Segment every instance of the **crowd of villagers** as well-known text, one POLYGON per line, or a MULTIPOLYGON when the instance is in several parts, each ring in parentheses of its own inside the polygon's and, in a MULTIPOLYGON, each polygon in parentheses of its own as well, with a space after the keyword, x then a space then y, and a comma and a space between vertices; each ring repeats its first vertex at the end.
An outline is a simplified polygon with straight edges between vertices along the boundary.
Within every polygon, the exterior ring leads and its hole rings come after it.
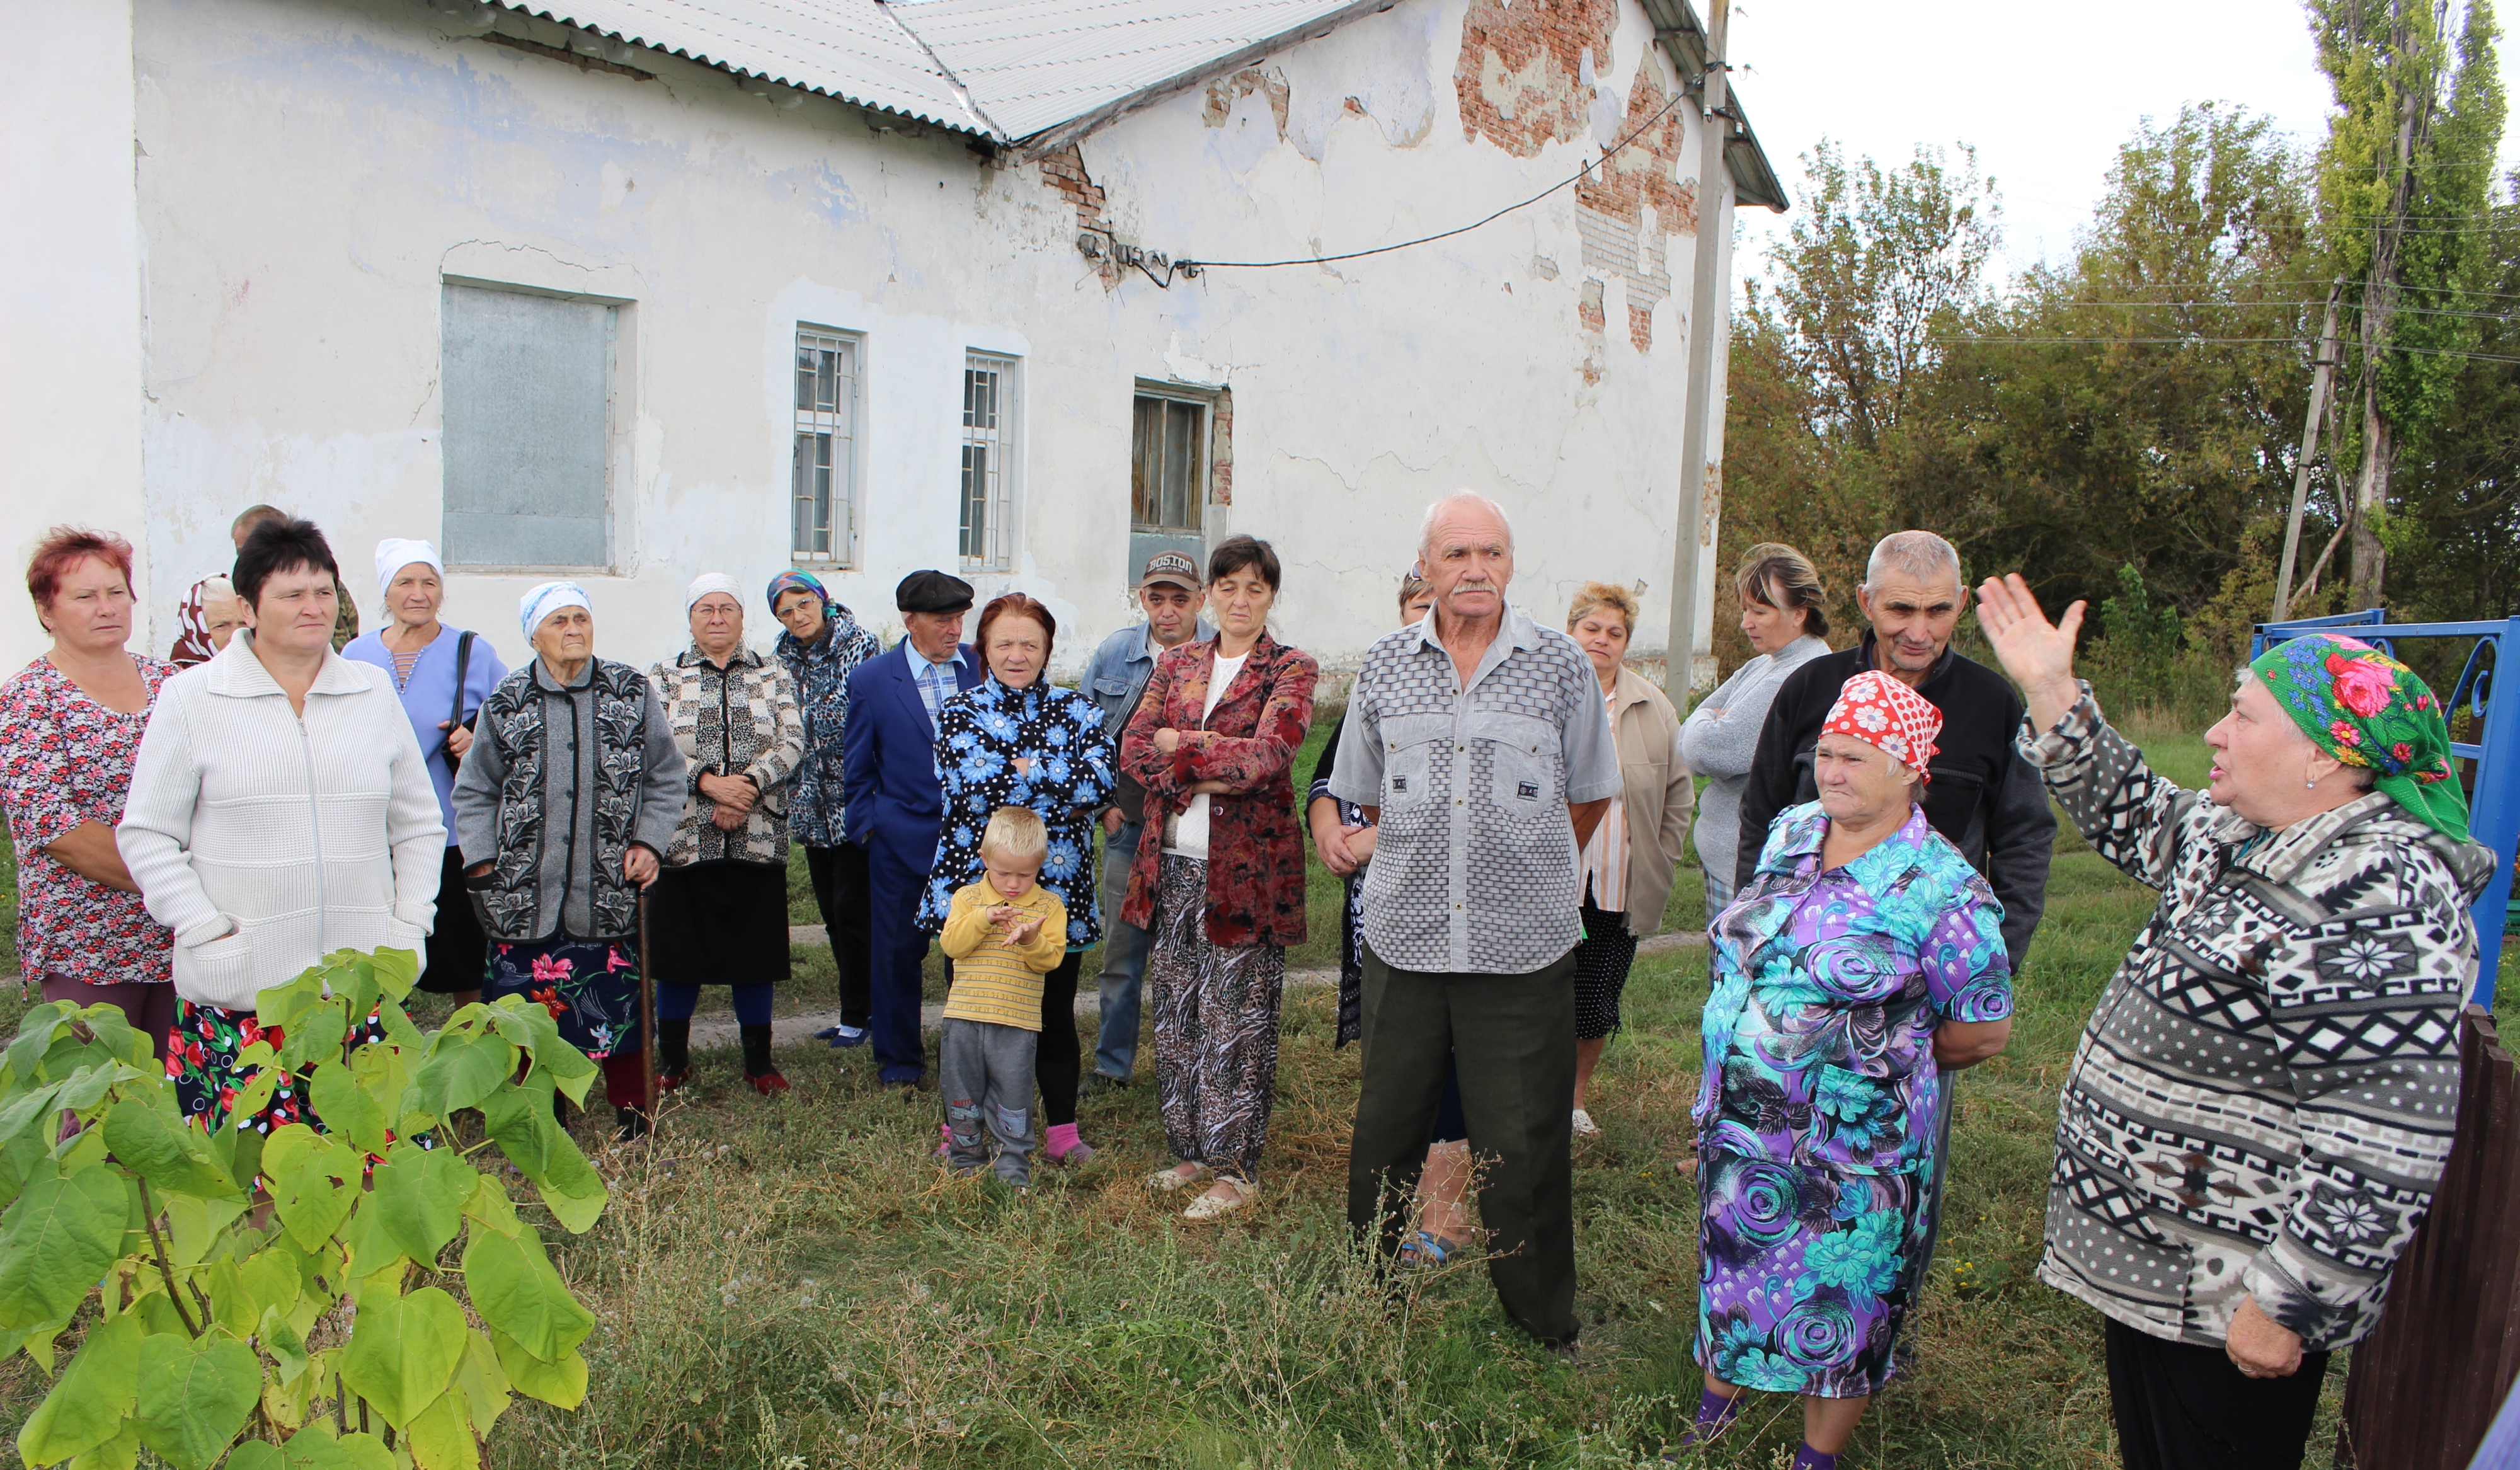
POLYGON ((2112 728, 2072 666, 2082 605, 2051 621, 2017 576, 1983 582, 1974 602, 2001 674, 1949 646, 1970 595, 1953 547, 1925 530, 1886 537, 1866 569, 1859 638, 1832 652, 1820 576, 1792 547, 1754 546, 1734 581, 1753 657, 1686 717, 1625 661, 1640 610, 1618 585, 1588 583, 1558 629, 1512 604, 1513 536, 1501 508, 1467 492, 1438 501, 1300 804, 1293 765, 1314 715, 1318 664, 1270 632, 1284 572, 1270 543, 1245 535, 1142 567, 1139 621, 1102 640, 1073 690, 1050 681, 1057 619, 1019 591, 974 606, 968 583, 921 570, 895 590, 904 635, 888 649, 803 569, 768 580, 769 651, 747 642, 743 588, 715 573, 688 586, 689 642, 643 667, 602 657, 589 594, 557 580, 522 595, 515 668, 486 635, 442 624, 444 565, 425 540, 381 543, 370 632, 318 528, 262 506, 238 519, 234 570, 191 589, 171 662, 132 653, 131 547, 117 535, 61 527, 40 542, 25 581, 52 647, 0 688, 0 790, 20 865, 22 968, 48 1001, 116 1006, 154 1038, 188 1113, 205 1126, 321 1125, 296 1076, 252 1117, 231 1117, 258 994, 339 948, 418 951, 427 990, 542 1005, 602 1069, 621 1138, 646 1134, 645 1084, 687 1086, 699 988, 730 985, 749 1085, 773 1097, 772 989, 788 972, 788 857, 800 843, 838 968, 842 1017, 821 1039, 870 1051, 878 1082, 938 1103, 937 1163, 990 1187, 1027 1188, 1034 1162, 1085 1168, 1079 1096, 1133 1084, 1144 1024, 1168 1156, 1145 1180, 1209 1221, 1260 1204, 1287 946, 1304 942, 1306 851, 1346 882, 1337 1038, 1362 1048, 1347 1206, 1361 1247, 1395 1272, 1481 1250, 1506 1315, 1557 1353, 1578 1354, 1571 1156, 1639 940, 1658 929, 1694 819, 1711 959, 1688 1161, 1700 1208, 1699 1410, 1673 1455, 1729 1433, 1753 1391, 1801 1397, 1801 1470, 1832 1470, 1870 1397, 1910 1364, 1898 1350, 1935 1251, 1957 1074, 2002 1051, 2061 808, 2100 855, 2162 896, 2096 1005, 2063 1084, 2040 1278, 2097 1311, 2122 1456, 2130 1469, 2298 1465, 2329 1355, 2368 1333, 2452 1145, 2458 1012, 2479 959, 2468 912, 2495 859, 2472 840, 2439 699, 2404 665, 2349 637, 2319 633, 2275 645, 2237 675, 2204 791, 2171 784, 2112 728), (931 943, 950 966, 931 1081, 920 1003, 931 943), (1075 1005, 1083 956, 1100 945, 1099 1027, 1089 1072, 1075 1005))

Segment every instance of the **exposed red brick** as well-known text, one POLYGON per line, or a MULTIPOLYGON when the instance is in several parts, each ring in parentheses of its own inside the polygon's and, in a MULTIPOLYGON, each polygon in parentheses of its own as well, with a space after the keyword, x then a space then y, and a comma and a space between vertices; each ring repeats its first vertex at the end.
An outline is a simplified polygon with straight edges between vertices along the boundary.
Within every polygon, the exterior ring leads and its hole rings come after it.
POLYGON ((1290 97, 1289 86, 1280 72, 1246 69, 1229 76, 1217 78, 1207 85, 1203 110, 1204 122, 1211 127, 1222 127, 1229 120, 1236 101, 1256 92, 1265 93, 1271 108, 1278 136, 1283 139, 1287 124, 1290 97))
POLYGON ((1589 49, 1597 76, 1613 71, 1611 46, 1619 0, 1471 0, 1463 22, 1462 47, 1455 77, 1465 140, 1485 137, 1515 157, 1535 157, 1549 142, 1573 140, 1587 134, 1593 97, 1581 83, 1584 55, 1589 49), (1493 69, 1508 94, 1491 101, 1487 82, 1493 69))
MULTIPOLYGON (((1104 230, 1102 213, 1106 199, 1105 190, 1090 181, 1079 148, 1072 144, 1061 151, 1042 157, 1038 164, 1044 183, 1072 204, 1081 229, 1104 230)), ((1116 283, 1120 271, 1107 253, 1094 263, 1106 288, 1116 283)))
POLYGON ((1584 282, 1579 299, 1578 310, 1579 323, 1584 331, 1598 334, 1605 331, 1606 321, 1604 302, 1605 283, 1597 279, 1589 279, 1584 282))
POLYGON ((1651 347, 1652 332, 1652 308, 1632 304, 1628 307, 1629 321, 1629 333, 1632 345, 1641 353, 1648 353, 1651 347))
POLYGON ((1632 224, 1641 222, 1642 206, 1654 206, 1657 224, 1665 235, 1681 232, 1694 233, 1696 216, 1693 185, 1676 178, 1683 146, 1685 107, 1672 109, 1648 127, 1644 125, 1671 101, 1653 67, 1641 67, 1630 94, 1619 136, 1639 135, 1575 185, 1578 203, 1632 224))
POLYGON ((1234 412, 1231 389, 1219 392, 1211 412, 1210 433, 1211 461, 1209 498, 1211 503, 1230 506, 1233 502, 1232 432, 1234 412))

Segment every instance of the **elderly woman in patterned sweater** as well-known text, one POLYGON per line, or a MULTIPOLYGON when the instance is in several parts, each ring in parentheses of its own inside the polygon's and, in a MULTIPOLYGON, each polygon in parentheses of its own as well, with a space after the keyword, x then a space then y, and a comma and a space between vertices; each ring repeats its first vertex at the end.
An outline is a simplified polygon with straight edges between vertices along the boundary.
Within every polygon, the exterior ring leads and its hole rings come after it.
POLYGON ((818 1035, 839 1048, 864 1045, 872 1038, 872 907, 867 850, 845 840, 843 771, 850 674, 882 648, 847 607, 832 600, 820 579, 792 567, 772 579, 767 589, 772 615, 784 626, 772 649, 795 683, 805 741, 787 799, 791 837, 804 849, 809 880, 832 953, 840 1001, 840 1023, 818 1035))
POLYGON ((686 762, 651 682, 637 668, 594 655, 595 626, 587 594, 574 582, 555 581, 533 586, 520 599, 520 624, 536 657, 503 680, 481 707, 472 747, 461 766, 453 797, 469 887, 492 944, 484 998, 522 994, 550 1008, 564 1038, 603 1064, 607 1092, 624 1139, 645 1135, 646 1036, 640 1023, 638 911, 641 891, 654 883, 686 804, 686 762))
POLYGON ((943 702, 937 719, 936 765, 942 784, 943 819, 919 924, 931 934, 944 929, 956 891, 981 881, 986 867, 978 847, 994 810, 1007 805, 1031 807, 1043 820, 1049 842, 1038 882, 1060 899, 1068 919, 1066 957, 1045 977, 1035 1066, 1045 1121, 1044 1151, 1054 1165, 1082 1166, 1096 1152, 1079 1138, 1075 1122, 1081 1068, 1074 998, 1083 953, 1102 936, 1092 861, 1095 827, 1113 791, 1115 758, 1100 707, 1084 695, 1045 683, 1057 623, 1047 607, 1025 594, 1008 593, 989 602, 977 622, 977 647, 985 678, 943 702))
POLYGON ((2237 678, 2228 714, 2205 735, 2215 758, 2207 791, 2185 791, 2162 778, 2107 724, 2071 662, 2082 603, 2051 624, 2018 575, 1982 585, 1980 620, 2029 707, 2018 747, 2096 851, 2164 898, 2101 995, 2064 1082, 2040 1277, 2101 1312, 2118 1436, 2129 1470, 2300 1463, 2329 1354, 2365 1336, 2378 1319, 2391 1267, 2424 1216, 2452 1146, 2459 1079, 2458 1015, 2479 962, 2469 908, 2493 871, 2494 854, 2471 840, 2441 702, 2411 670, 2349 636, 2316 633, 2270 648, 2237 678))
POLYGON ((689 791, 652 903, 651 941, 656 987, 659 1087, 678 1087, 690 1079, 689 1029, 701 984, 729 984, 739 1024, 743 1075, 765 1097, 789 1088, 772 1060, 772 986, 788 976, 788 786, 803 753, 803 725, 793 681, 783 664, 743 646, 743 607, 732 577, 708 573, 694 581, 686 594, 692 646, 649 672, 690 774, 689 791))
POLYGON ((1161 839, 1141 844, 1123 915, 1153 936, 1148 975, 1153 1001, 1158 1098, 1168 1145, 1179 1163, 1148 1177, 1148 1186, 1168 1192, 1210 1181, 1183 1215, 1203 1221, 1240 1208, 1251 1198, 1273 1102, 1285 948, 1306 939, 1304 851, 1289 771, 1310 723, 1319 669, 1314 658, 1271 638, 1266 620, 1282 586, 1282 564, 1269 542, 1236 534, 1211 553, 1207 589, 1216 635, 1161 657, 1122 741, 1122 763, 1147 789, 1146 825, 1161 839))

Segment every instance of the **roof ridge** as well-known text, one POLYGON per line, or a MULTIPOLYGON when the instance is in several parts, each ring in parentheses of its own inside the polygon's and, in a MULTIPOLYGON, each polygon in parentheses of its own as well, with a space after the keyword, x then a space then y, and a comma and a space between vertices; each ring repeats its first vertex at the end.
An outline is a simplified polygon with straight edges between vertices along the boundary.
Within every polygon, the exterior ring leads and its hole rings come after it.
POLYGON ((914 43, 951 88, 958 103, 984 126, 991 137, 1002 144, 1012 142, 1010 135, 975 100, 968 85, 923 37, 901 17, 895 14, 887 0, 872 0, 876 7, 895 28, 914 43))

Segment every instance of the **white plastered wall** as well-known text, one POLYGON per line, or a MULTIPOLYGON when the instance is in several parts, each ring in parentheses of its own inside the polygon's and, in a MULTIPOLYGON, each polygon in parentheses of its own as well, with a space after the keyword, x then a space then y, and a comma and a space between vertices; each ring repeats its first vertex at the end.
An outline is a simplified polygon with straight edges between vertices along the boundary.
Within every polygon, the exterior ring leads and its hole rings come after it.
MULTIPOLYGON (((1605 281, 1606 334, 1578 327, 1583 278, 1571 192, 1447 242, 1367 260, 1109 286, 1076 249, 1077 210, 1028 164, 990 165, 941 130, 879 130, 870 114, 821 97, 779 108, 705 68, 642 56, 651 79, 594 71, 448 31, 418 0, 138 0, 134 58, 148 335, 127 441, 145 438, 144 491, 112 515, 147 551, 151 646, 162 652, 183 588, 230 560, 229 518, 264 500, 323 523, 370 624, 378 618, 368 552, 381 535, 436 536, 439 515, 438 297, 448 276, 625 299, 614 487, 616 566, 591 575, 602 652, 645 664, 681 644, 683 585, 705 570, 756 586, 786 564, 792 332, 801 321, 863 335, 859 568, 826 577, 870 623, 889 622, 892 583, 915 567, 955 565, 962 363, 968 348, 1017 356, 1021 441, 1014 569, 972 580, 1040 595, 1062 620, 1057 666, 1071 673, 1098 637, 1132 618, 1125 598, 1132 385, 1141 378, 1233 389, 1233 501, 1209 525, 1271 537, 1288 566, 1281 634, 1337 665, 1390 622, 1424 503, 1464 485, 1506 502, 1518 527, 1517 603, 1552 621, 1587 578, 1643 585, 1643 642, 1663 628, 1678 472, 1690 237, 1673 236, 1649 353, 1630 345, 1624 279, 1605 281)), ((1454 78, 1462 37, 1460 0, 1412 0, 1266 63, 1289 104, 1282 133, 1263 90, 1236 97, 1217 126, 1198 88, 1104 127, 1081 151, 1121 238, 1177 255, 1258 260, 1370 247, 1448 228, 1571 175, 1609 138, 1640 65, 1673 84, 1641 12, 1627 8, 1601 69, 1603 133, 1520 159, 1462 135, 1454 78)), ((515 602, 529 575, 456 575, 447 615, 519 657, 515 602)))

